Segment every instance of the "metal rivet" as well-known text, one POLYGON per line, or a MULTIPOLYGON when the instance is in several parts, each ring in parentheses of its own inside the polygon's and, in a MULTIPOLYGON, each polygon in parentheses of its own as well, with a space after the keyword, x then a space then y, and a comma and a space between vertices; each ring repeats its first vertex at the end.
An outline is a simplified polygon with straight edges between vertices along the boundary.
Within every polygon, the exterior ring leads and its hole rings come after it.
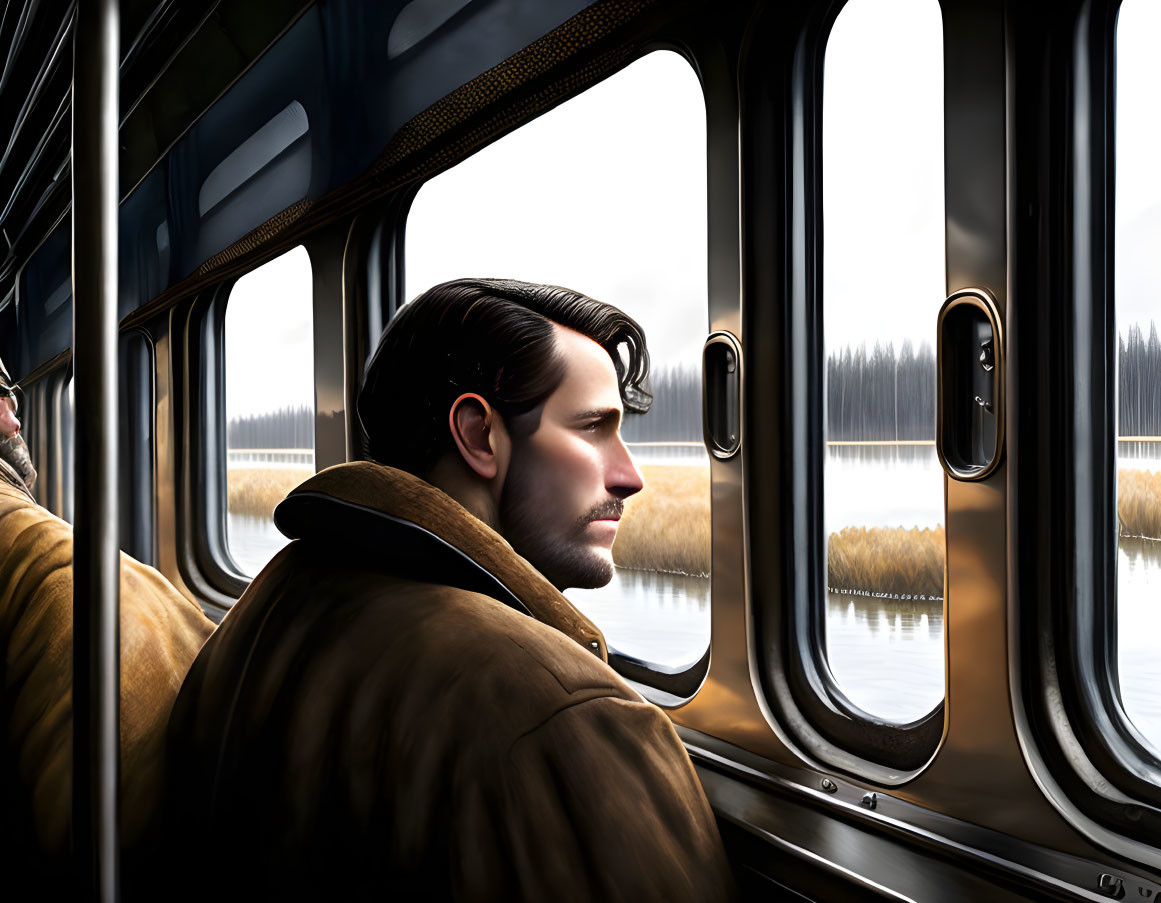
POLYGON ((874 791, 864 794, 861 800, 861 805, 870 810, 874 810, 877 806, 877 795, 874 791))
POLYGON ((828 778, 823 778, 820 783, 821 789, 827 793, 833 793, 837 792, 838 788, 837 784, 832 780, 828 778))

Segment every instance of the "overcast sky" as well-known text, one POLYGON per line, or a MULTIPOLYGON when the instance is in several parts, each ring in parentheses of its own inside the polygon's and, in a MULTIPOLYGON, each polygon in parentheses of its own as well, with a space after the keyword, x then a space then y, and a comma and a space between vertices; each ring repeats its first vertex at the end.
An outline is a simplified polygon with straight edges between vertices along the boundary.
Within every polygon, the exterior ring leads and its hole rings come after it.
POLYGON ((824 63, 823 130, 823 291, 825 342, 828 349, 849 344, 893 341, 897 351, 903 339, 934 344, 936 318, 946 294, 943 186, 943 75, 941 14, 937 0, 851 0, 838 16, 828 41, 824 63))
POLYGON ((238 279, 231 293, 225 317, 226 405, 228 419, 290 407, 305 406, 314 407, 311 271, 309 257, 305 249, 300 246, 238 279))
POLYGON ((1119 11, 1117 35, 1116 186, 1116 255, 1115 276, 1118 329, 1124 331, 1130 323, 1156 320, 1161 327, 1161 166, 1161 119, 1156 112, 1161 93, 1161 56, 1156 47, 1161 34, 1161 3, 1156 0, 1124 0, 1119 11))
POLYGON ((463 276, 501 277, 563 285, 617 306, 640 322, 655 361, 697 364, 708 329, 707 281, 705 107, 698 79, 689 64, 674 52, 658 51, 484 149, 452 169, 427 182, 418 193, 408 217, 406 239, 406 295, 410 299, 436 283, 463 276))
MULTIPOLYGON (((435 283, 462 276, 497 276, 561 284, 617 305, 641 321, 656 362, 697 364, 707 329, 705 112, 700 87, 691 67, 676 53, 659 50, 484 149, 421 187, 407 222, 406 294, 409 299, 435 283)), ((835 23, 825 56, 823 124, 824 202, 824 305, 827 348, 866 341, 934 341, 935 319, 946 293, 944 248, 942 22, 936 0, 850 0, 835 23)), ((1161 281, 1161 185, 1155 154, 1161 146, 1161 119, 1153 111, 1161 91, 1161 57, 1150 44, 1161 31, 1161 1, 1123 0, 1118 31, 1117 278, 1119 325, 1161 317, 1154 289, 1161 281)), ((312 402, 309 260, 299 248, 238 281, 227 311, 227 411, 229 417, 312 402)))

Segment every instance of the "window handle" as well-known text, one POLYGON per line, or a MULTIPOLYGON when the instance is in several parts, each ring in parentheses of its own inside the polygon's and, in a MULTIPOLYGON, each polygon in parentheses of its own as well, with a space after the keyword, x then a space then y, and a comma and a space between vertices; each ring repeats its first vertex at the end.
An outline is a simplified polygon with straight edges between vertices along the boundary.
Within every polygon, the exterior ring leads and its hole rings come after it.
POLYGON ((1001 459, 1003 444, 1003 344, 1001 320, 995 300, 987 290, 971 288, 955 292, 946 300, 939 314, 937 330, 938 385, 936 446, 940 460, 948 476, 961 481, 982 480, 993 472, 1001 459))
POLYGON ((727 459, 738 453, 741 438, 740 407, 742 357, 740 344, 731 333, 720 331, 709 335, 703 348, 703 428, 704 440, 709 451, 718 459, 727 459))

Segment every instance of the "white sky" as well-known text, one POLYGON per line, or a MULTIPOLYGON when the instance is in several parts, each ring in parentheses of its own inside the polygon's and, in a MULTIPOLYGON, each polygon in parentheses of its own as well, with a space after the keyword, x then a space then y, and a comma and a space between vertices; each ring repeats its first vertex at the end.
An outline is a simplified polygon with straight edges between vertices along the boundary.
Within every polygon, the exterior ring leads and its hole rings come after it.
POLYGON ((563 285, 619 307, 643 325, 652 357, 659 363, 680 361, 697 365, 708 328, 707 278, 705 108, 699 81, 689 64, 675 52, 658 50, 425 183, 418 193, 408 218, 406 237, 406 296, 409 300, 435 284, 458 277, 500 277, 563 285))
POLYGON ((944 207, 942 20, 937 0, 850 0, 837 18, 828 41, 824 64, 823 129, 823 293, 825 342, 827 349, 866 342, 869 349, 876 340, 893 342, 897 351, 904 339, 935 344, 936 317, 946 295, 944 207))
POLYGON ((1118 17, 1117 40, 1115 279, 1118 329, 1124 332, 1133 321, 1147 324, 1153 318, 1161 328, 1161 190, 1161 170, 1158 166, 1158 152, 1161 147, 1161 118, 1157 114, 1158 99, 1161 95, 1161 56, 1155 47, 1161 32, 1161 3, 1156 0, 1123 0, 1118 17))
MULTIPOLYGON (((676 53, 658 50, 424 184, 415 200, 407 225, 406 266, 408 299, 440 281, 463 276, 497 276, 561 284, 617 305, 642 323, 656 363, 697 363, 707 330, 705 110, 700 87, 691 67, 676 53)), ((942 22, 937 0, 850 0, 835 23, 825 56, 823 126, 824 200, 824 305, 827 348, 866 341, 933 341, 936 315, 944 297, 942 22)), ((1123 0, 1118 29, 1116 281, 1119 326, 1161 318, 1161 201, 1156 152, 1161 146, 1161 119, 1152 112, 1161 90, 1161 57, 1150 44, 1161 31, 1161 3, 1151 0, 1123 0)), ((227 312, 227 413, 230 417, 313 402, 310 264, 300 247, 237 281, 227 312)))
POLYGON ((304 247, 299 246, 237 280, 230 295, 225 316, 226 394, 227 419, 303 405, 314 408, 312 277, 309 257, 304 247))

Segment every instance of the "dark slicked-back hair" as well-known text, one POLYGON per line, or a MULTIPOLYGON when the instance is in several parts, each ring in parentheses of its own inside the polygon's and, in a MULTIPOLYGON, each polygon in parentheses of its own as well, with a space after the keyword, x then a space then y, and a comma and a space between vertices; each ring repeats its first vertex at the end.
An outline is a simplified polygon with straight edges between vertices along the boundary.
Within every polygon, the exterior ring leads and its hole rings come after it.
POLYGON ((366 457, 425 477, 444 453, 454 448, 448 425, 450 405, 463 393, 478 393, 494 407, 514 434, 534 431, 539 419, 520 417, 538 409, 563 380, 566 365, 553 336, 553 322, 591 338, 609 353, 617 373, 622 402, 626 412, 647 412, 652 399, 645 387, 650 362, 641 326, 616 308, 566 288, 499 279, 459 279, 435 286, 404 307, 386 330, 368 366, 356 407, 364 432, 366 457))

